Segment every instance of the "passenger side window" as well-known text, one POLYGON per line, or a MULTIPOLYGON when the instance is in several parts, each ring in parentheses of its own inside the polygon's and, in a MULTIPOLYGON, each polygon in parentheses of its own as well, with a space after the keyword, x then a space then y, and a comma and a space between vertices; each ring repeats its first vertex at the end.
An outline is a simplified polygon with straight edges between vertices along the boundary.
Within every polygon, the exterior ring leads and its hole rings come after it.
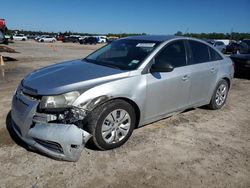
POLYGON ((209 46, 210 57, 210 61, 214 61, 221 60, 223 59, 220 54, 210 47, 209 46))
POLYGON ((210 61, 209 54, 209 50, 207 45, 197 41, 189 41, 188 40, 189 44, 191 50, 192 58, 191 64, 196 64, 201 63, 208 62, 210 61))
POLYGON ((176 41, 166 46, 155 58, 155 64, 159 64, 164 63, 172 65, 174 68, 177 67, 185 66, 186 64, 186 54, 185 50, 184 41, 180 40, 178 41, 176 41))

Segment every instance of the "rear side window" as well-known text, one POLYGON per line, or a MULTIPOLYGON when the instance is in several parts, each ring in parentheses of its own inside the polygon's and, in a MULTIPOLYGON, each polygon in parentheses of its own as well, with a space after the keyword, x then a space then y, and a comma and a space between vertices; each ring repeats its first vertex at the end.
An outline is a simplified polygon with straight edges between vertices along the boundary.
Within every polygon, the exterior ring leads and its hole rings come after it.
POLYGON ((223 59, 220 54, 210 47, 209 46, 210 60, 210 61, 214 61, 221 60, 223 59))
POLYGON ((207 45, 197 41, 190 41, 192 40, 188 41, 190 48, 192 56, 191 64, 196 64, 200 63, 209 62, 210 60, 209 54, 209 50, 207 45))
POLYGON ((176 41, 168 45, 156 56, 155 61, 156 65, 158 63, 166 63, 170 64, 174 67, 178 67, 185 66, 186 64, 186 54, 185 50, 184 41, 180 40, 178 41, 176 41))

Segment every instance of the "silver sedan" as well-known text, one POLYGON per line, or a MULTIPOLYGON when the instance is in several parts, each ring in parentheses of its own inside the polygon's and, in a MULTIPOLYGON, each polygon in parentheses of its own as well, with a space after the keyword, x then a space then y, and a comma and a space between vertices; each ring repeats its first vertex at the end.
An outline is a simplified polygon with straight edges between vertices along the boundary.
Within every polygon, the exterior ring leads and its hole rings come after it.
POLYGON ((54 158, 71 161, 78 160, 84 146, 89 140, 97 147, 102 150, 112 149, 120 146, 128 140, 134 128, 162 119, 189 108, 207 105, 210 109, 220 109, 226 101, 234 72, 232 61, 212 46, 200 40, 185 37, 165 36, 154 36, 146 35, 124 38, 113 42, 96 51, 83 59, 61 63, 37 70, 26 76, 21 82, 13 98, 12 107, 12 125, 18 136, 32 147, 54 158))

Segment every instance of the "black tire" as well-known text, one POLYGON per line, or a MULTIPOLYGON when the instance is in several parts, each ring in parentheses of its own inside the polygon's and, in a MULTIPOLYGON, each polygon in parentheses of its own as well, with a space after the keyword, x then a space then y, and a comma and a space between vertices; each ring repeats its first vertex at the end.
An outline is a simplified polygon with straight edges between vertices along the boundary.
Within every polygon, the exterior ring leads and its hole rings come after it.
POLYGON ((87 127, 89 132, 93 135, 90 141, 93 144, 97 147, 102 150, 106 150, 113 149, 119 147, 125 143, 128 140, 132 133, 136 123, 136 117, 134 108, 128 103, 123 100, 117 99, 115 99, 107 102, 94 109, 88 116, 87 121, 87 127), (130 115, 131 123, 129 130, 126 136, 121 140, 115 143, 108 143, 103 139, 101 130, 103 122, 108 115, 108 114, 117 109, 124 109, 130 115))
POLYGON ((208 106, 209 109, 216 110, 222 108, 222 107, 225 103, 228 95, 229 86, 227 81, 223 79, 221 80, 220 80, 215 89, 212 97, 210 102, 208 106), (216 95, 217 91, 221 85, 225 85, 226 87, 226 96, 224 100, 221 104, 218 104, 216 101, 216 95))
POLYGON ((27 40, 23 38, 22 41, 23 41, 27 40))

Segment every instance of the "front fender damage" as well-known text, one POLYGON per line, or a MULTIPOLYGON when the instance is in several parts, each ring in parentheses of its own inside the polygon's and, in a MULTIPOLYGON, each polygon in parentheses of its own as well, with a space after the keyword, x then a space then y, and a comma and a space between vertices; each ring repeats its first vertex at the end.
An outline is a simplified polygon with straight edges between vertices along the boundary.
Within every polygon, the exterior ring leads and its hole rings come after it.
POLYGON ((30 112, 30 116, 26 116, 25 118, 29 120, 29 123, 21 122, 24 117, 21 117, 19 113, 16 113, 14 109, 12 113, 13 117, 12 126, 19 137, 31 147, 41 152, 42 153, 55 159, 70 161, 77 161, 80 157, 83 149, 88 141, 92 135, 86 131, 84 125, 82 124, 84 120, 91 111, 97 106, 112 98, 107 96, 100 96, 84 102, 79 105, 74 105, 66 109, 58 111, 42 110, 34 106, 34 110, 30 112), (14 118, 18 116, 19 118, 14 118))

